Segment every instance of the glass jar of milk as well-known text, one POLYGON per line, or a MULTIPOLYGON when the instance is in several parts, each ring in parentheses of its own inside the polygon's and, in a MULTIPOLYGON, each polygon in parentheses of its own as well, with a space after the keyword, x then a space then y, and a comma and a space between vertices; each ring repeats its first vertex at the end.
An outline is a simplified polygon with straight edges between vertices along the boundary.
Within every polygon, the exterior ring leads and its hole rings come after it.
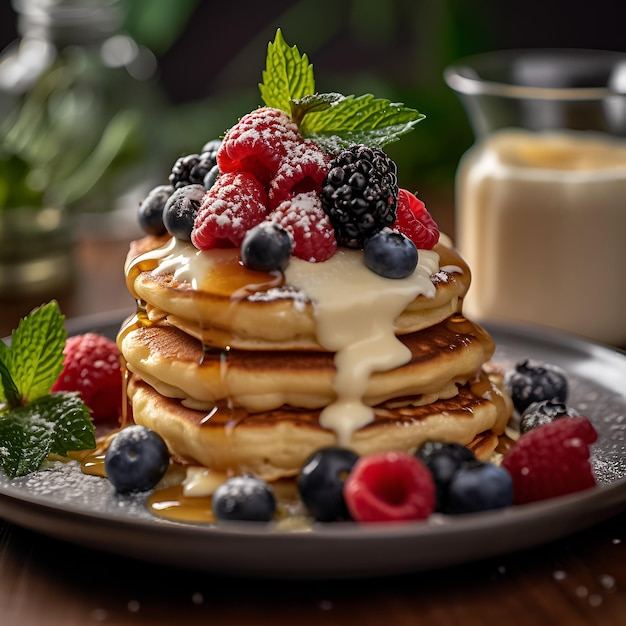
POLYGON ((445 70, 445 81, 459 95, 469 117, 477 142, 460 160, 456 182, 456 244, 472 270, 472 285, 464 303, 464 311, 478 319, 539 323, 604 343, 626 346, 626 118, 626 54, 605 51, 552 49, 493 52, 463 60, 445 70))

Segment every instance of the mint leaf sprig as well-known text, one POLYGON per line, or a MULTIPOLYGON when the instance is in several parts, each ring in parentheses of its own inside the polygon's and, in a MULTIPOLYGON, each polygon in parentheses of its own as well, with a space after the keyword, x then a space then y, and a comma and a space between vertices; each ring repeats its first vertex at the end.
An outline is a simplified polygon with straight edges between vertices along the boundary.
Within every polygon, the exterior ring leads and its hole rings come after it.
POLYGON ((321 94, 316 93, 313 69, 306 54, 301 55, 297 47, 287 45, 279 28, 274 41, 268 44, 266 67, 263 73, 263 81, 259 86, 262 99, 266 106, 279 109, 287 113, 298 126, 302 136, 314 140, 325 152, 334 153, 354 143, 360 143, 373 147, 381 147, 398 139, 410 130, 426 116, 400 103, 393 103, 388 100, 376 98, 372 94, 343 96, 337 93, 321 94))
POLYGON ((88 408, 76 393, 63 392, 51 393, 51 389, 62 370, 64 358, 63 351, 67 335, 64 325, 64 318, 55 300, 33 311, 19 322, 18 328, 12 334, 10 347, 0 340, 0 466, 11 479, 37 470, 51 452, 65 457, 69 451, 95 448, 95 431, 88 408))

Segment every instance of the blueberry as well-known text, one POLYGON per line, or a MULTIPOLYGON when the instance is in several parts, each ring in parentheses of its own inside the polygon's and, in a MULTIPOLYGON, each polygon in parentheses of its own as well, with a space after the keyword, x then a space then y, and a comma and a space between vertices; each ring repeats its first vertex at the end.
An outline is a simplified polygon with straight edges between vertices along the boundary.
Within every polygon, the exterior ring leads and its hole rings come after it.
POLYGON ((164 235, 167 231, 163 221, 163 212, 166 202, 174 191, 173 185, 159 185, 151 190, 140 204, 138 211, 138 219, 140 227, 146 234, 150 235, 159 236, 164 235))
POLYGON ((244 265, 250 269, 260 271, 268 271, 283 270, 287 267, 292 249, 292 241, 290 236, 284 228, 273 222, 261 222, 246 233, 241 246, 241 256, 244 265))
POLYGON ((507 372, 505 379, 506 386, 512 398, 514 406, 521 415, 531 403, 547 400, 564 403, 567 399, 569 389, 567 379, 563 370, 555 365, 527 359, 517 364, 514 370, 507 372))
POLYGON ((165 443, 158 433, 141 425, 131 425, 120 431, 111 442, 105 456, 105 471, 108 478, 118 492, 123 493, 140 492, 150 490, 161 480, 169 466, 169 453, 165 443))
POLYGON ((463 466, 455 473, 450 482, 447 495, 447 513, 454 514, 470 513, 502 508, 512 505, 513 497, 513 485, 511 476, 505 468, 489 463, 482 463, 479 462, 463 466))
POLYGON ((190 241, 195 219, 206 191, 204 186, 200 184, 191 184, 177 189, 170 197, 163 210, 163 221, 168 232, 178 239, 185 241, 190 241))
POLYGON ((343 495, 343 488, 345 480, 360 456, 349 450, 336 447, 329 447, 318 450, 309 457, 302 467, 297 482, 299 493, 302 500, 316 521, 323 522, 349 520, 350 516, 343 495))
POLYGON ((216 154, 222 144, 222 140, 218 139, 213 139, 204 144, 201 151, 203 153, 211 153, 216 154))
POLYGON ((407 237, 401 233, 392 230, 388 228, 384 228, 364 242, 364 263, 372 271, 386 278, 398 279, 405 278, 412 274, 418 263, 418 252, 414 243, 407 237))
POLYGON ((216 518, 220 520, 243 521, 270 521, 274 516, 276 509, 276 501, 272 488, 265 481, 251 475, 235 476, 221 484, 215 491, 212 498, 212 508, 216 518))
POLYGON ((436 510, 442 512, 447 510, 447 496, 450 483, 454 476, 461 467, 477 462, 474 454, 470 449, 460 444, 437 441, 427 441, 416 451, 416 457, 424 463, 433 476, 436 492, 436 510))
POLYGON ((219 175, 219 168, 216 164, 208 171, 203 180, 204 189, 208 190, 214 185, 216 180, 219 175))
POLYGON ((555 402, 551 400, 543 400, 545 401, 533 403, 526 408, 522 414, 520 421, 520 433, 523 434, 537 427, 551 422, 559 418, 577 416, 578 412, 561 402, 555 402))

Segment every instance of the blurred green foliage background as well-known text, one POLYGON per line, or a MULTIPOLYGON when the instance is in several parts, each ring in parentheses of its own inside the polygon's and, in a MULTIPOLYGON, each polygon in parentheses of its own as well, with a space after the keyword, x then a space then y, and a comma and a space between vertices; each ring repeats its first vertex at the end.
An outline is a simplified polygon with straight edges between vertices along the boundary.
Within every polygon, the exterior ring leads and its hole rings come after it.
MULTIPOLYGON (((221 135, 242 115, 261 104, 258 87, 265 61, 266 46, 280 26, 288 43, 298 45, 314 65, 318 91, 360 95, 366 92, 408 105, 427 115, 414 131, 387 149, 398 164, 401 185, 417 192, 431 209, 439 200, 451 205, 454 175, 459 158, 472 142, 470 127, 459 101, 443 82, 443 68, 460 57, 489 50, 519 47, 579 47, 621 49, 626 45, 620 26, 626 16, 626 4, 607 0, 596 0, 592 9, 577 0, 527 0, 523 3, 510 3, 499 0, 291 0, 220 2, 209 0, 101 0, 118 5, 124 15, 121 30, 154 54, 158 70, 132 94, 119 83, 117 89, 123 99, 112 105, 130 116, 126 121, 135 124, 132 146, 109 172, 109 188, 89 198, 74 189, 77 205, 87 210, 110 207, 110 194, 123 192, 144 176, 146 185, 164 182, 177 156, 198 151, 207 140, 221 135)), ((0 29, 5 44, 15 35, 15 13, 4 0, 0 12, 0 29)), ((99 164, 81 157, 74 183, 91 175, 99 164)))
POLYGON ((162 117, 162 137, 174 155, 196 151, 207 138, 221 135, 236 119, 261 103, 257 85, 264 67, 266 46, 280 26, 287 41, 307 54, 314 65, 317 91, 360 95, 369 93, 403 103, 425 114, 427 118, 406 138, 387 147, 388 152, 398 163, 402 184, 422 194, 449 190, 459 156, 472 143, 471 133, 460 104, 443 82, 442 69, 454 59, 490 46, 487 26, 478 15, 466 14, 462 0, 389 0, 383 3, 376 0, 300 0, 296 2, 248 3, 227 8, 196 0, 183 0, 174 6, 167 0, 140 1, 128 2, 127 29, 161 59, 161 82, 174 109, 162 117))

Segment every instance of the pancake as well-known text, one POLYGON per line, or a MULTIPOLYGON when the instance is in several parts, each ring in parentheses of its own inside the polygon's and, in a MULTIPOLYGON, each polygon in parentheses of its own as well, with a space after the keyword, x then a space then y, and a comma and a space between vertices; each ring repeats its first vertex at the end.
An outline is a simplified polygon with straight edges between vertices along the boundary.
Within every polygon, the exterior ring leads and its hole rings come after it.
MULTIPOLYGON (((165 440, 174 458, 182 463, 202 466, 223 472, 242 473, 251 472, 267 481, 297 475, 306 458, 317 449, 337 444, 337 435, 331 430, 322 427, 319 422, 320 411, 285 406, 271 411, 252 413, 220 403, 210 412, 191 410, 175 399, 164 397, 136 375, 132 375, 127 386, 135 421, 157 431, 165 440)), ((403 450, 412 452, 427 440, 452 441, 473 447, 480 459, 487 460, 496 448, 498 436, 503 433, 512 409, 510 398, 502 389, 501 376, 488 376, 482 371, 473 382, 460 386, 455 397, 420 406, 381 404, 375 408, 375 420, 353 432, 350 448, 362 455, 391 450, 403 450)))
MULTIPOLYGON (((130 371, 139 375, 164 396, 181 399, 187 407, 208 411, 217 403, 228 400, 233 405, 254 412, 276 409, 284 405, 306 408, 322 408, 337 399, 333 384, 336 373, 333 353, 318 351, 245 351, 234 349, 226 351, 206 351, 199 341, 167 323, 141 325, 140 318, 134 318, 119 335, 119 344, 130 371)), ((373 406, 395 398, 407 396, 422 396, 422 404, 441 398, 448 398, 456 394, 458 384, 465 384, 494 353, 493 340, 481 327, 459 316, 454 316, 443 322, 417 332, 399 336, 399 341, 410 350, 410 360, 406 364, 388 371, 374 372, 369 378, 363 401, 366 405, 373 406)))
MULTIPOLYGON (((126 266, 128 289, 138 301, 144 302, 148 318, 154 321, 166 319, 168 323, 201 340, 203 344, 219 348, 232 347, 242 349, 281 350, 322 349, 317 332, 315 303, 300 290, 289 283, 289 275, 250 271, 242 266, 237 249, 218 249, 200 252, 187 243, 172 239, 147 237, 131 245, 126 266)), ((409 334, 441 322, 457 311, 471 281, 469 268, 455 251, 440 242, 433 250, 420 251, 420 262, 430 276, 432 295, 421 294, 411 300, 395 319, 395 333, 409 334)), ((345 250, 343 256, 361 259, 361 252, 345 250)), ((332 266, 341 262, 339 254, 322 264, 332 266)), ((315 265, 294 259, 289 266, 315 265)))
POLYGON ((494 342, 484 329, 461 315, 462 301, 471 280, 469 268, 444 239, 432 250, 419 250, 419 265, 407 279, 391 280, 383 278, 365 268, 361 251, 342 249, 324 263, 310 263, 292 258, 285 272, 255 272, 242 266, 238 249, 198 250, 182 241, 148 237, 132 244, 126 266, 127 286, 139 304, 138 313, 121 328, 117 341, 129 372, 128 394, 135 421, 160 433, 177 462, 231 474, 250 472, 268 481, 297 475, 307 457, 318 448, 335 445, 347 447, 362 455, 391 450, 413 451, 429 439, 467 444, 481 460, 491 458, 513 410, 498 373, 487 373, 486 365, 494 354, 494 342))

